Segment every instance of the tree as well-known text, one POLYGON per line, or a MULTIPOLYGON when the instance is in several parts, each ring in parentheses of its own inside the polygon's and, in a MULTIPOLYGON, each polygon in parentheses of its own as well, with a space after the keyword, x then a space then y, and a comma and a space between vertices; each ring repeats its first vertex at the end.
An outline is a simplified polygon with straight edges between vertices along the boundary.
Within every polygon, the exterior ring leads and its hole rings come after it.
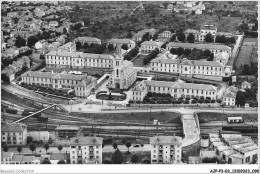
POLYGON ((46 155, 49 148, 50 147, 48 143, 45 143, 44 146, 45 151, 46 149, 46 155))
POLYGON ((27 144, 30 144, 33 140, 34 139, 30 136, 28 136, 27 139, 27 144))
POLYGON ((59 161, 58 162, 57 164, 66 164, 66 163, 63 159, 59 161))
POLYGON ((19 151, 19 155, 22 151, 22 146, 18 145, 17 148, 18 153, 19 151))
POLYGON ((231 43, 234 44, 236 43, 236 41, 235 37, 231 37, 227 40, 231 43))
POLYGON ((245 97, 242 91, 238 91, 236 95, 236 105, 239 106, 244 106, 245 104, 245 97))
POLYGON ((174 42, 176 39, 176 35, 175 34, 171 36, 170 41, 170 42, 174 42))
POLYGON ((184 55, 188 56, 191 52, 191 49, 185 49, 184 51, 184 55))
POLYGON ((114 48, 113 44, 109 44, 108 46, 108 50, 111 51, 115 50, 114 49, 114 48))
POLYGON ((143 151, 144 144, 141 144, 142 150, 143 151))
POLYGON ((215 39, 216 44, 217 43, 221 43, 221 36, 219 35, 217 35, 215 39))
POLYGON ((250 68, 248 64, 245 64, 243 67, 243 75, 250 75, 250 68))
POLYGON ((76 42, 76 48, 77 50, 81 49, 82 45, 81 42, 76 42))
POLYGON ((60 152, 61 152, 62 148, 63 149, 62 145, 58 145, 58 147, 57 147, 60 152))
POLYGON ((206 49, 208 50, 204 50, 203 54, 205 57, 209 57, 211 53, 210 50, 206 49))
POLYGON ((123 156, 120 150, 118 149, 113 153, 111 161, 112 164, 121 164, 123 161, 123 156))
POLYGON ((128 32, 127 37, 128 38, 132 38, 133 34, 132 36, 131 32, 128 32))
POLYGON ((121 48, 125 50, 128 50, 128 48, 127 44, 122 44, 121 48))
POLYGON ((84 49, 88 49, 89 45, 86 41, 84 44, 84 49))
POLYGON ((33 151, 37 150, 36 149, 36 145, 34 143, 30 143, 29 146, 29 148, 32 152, 33 154, 33 151))
POLYGON ((155 33, 152 38, 154 41, 158 38, 159 34, 157 33, 155 33))
POLYGON ((43 162, 41 163, 44 164, 51 164, 51 162, 47 159, 49 158, 45 158, 43 162))
POLYGON ((127 141, 129 142, 125 142, 127 143, 125 144, 128 149, 128 153, 129 153, 129 149, 131 146, 131 142, 127 141))
POLYGON ((205 37, 205 41, 208 42, 213 42, 214 38, 213 40, 213 37, 211 33, 208 33, 205 37))
POLYGON ((190 43, 194 43, 195 37, 193 33, 190 33, 187 38, 187 41, 190 43))
POLYGON ((137 163, 139 162, 139 158, 135 153, 133 156, 132 154, 131 161, 131 162, 136 164, 137 163))
POLYGON ((179 56, 180 56, 184 53, 184 49, 181 47, 179 47, 176 51, 178 55, 179 56))
POLYGON ((9 145, 5 144, 3 146, 3 150, 4 152, 8 152, 9 147, 7 146, 9 145))
POLYGON ((30 36, 29 38, 28 36, 27 45, 30 47, 34 47, 32 46, 36 45, 34 44, 40 40, 38 38, 34 36, 30 36))
POLYGON ((116 150, 118 146, 116 142, 114 142, 113 145, 112 145, 115 150, 116 150))
POLYGON ((19 48, 25 46, 26 46, 26 40, 18 35, 18 37, 16 39, 15 46, 19 48))
POLYGON ((182 42, 183 41, 185 40, 185 34, 182 32, 178 33, 177 34, 177 39, 182 42))
POLYGON ((171 48, 170 51, 171 54, 177 54, 177 49, 175 48, 171 48))

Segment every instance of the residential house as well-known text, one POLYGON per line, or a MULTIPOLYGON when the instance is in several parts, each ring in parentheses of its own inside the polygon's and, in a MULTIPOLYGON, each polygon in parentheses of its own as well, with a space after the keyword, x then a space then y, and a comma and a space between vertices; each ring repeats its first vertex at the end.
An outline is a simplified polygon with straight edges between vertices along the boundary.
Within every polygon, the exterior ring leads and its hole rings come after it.
POLYGON ((51 153, 50 156, 50 160, 51 164, 57 164, 58 162, 63 160, 63 162, 64 160, 66 164, 67 162, 67 154, 65 153, 51 153))
POLYGON ((236 96, 237 91, 238 93, 238 88, 234 86, 231 86, 229 87, 224 91, 222 103, 226 106, 235 106, 236 96))
POLYGON ((251 83, 250 83, 246 81, 245 81, 241 83, 241 89, 251 89, 251 83))
POLYGON ((203 14, 203 10, 204 12, 206 8, 204 4, 202 3, 201 3, 197 6, 196 6, 195 10, 195 14, 196 14, 200 15, 203 14))
POLYGON ((49 27, 52 29, 54 29, 59 26, 59 25, 58 21, 50 21, 49 23, 49 27))
POLYGON ((146 81, 142 80, 144 81, 140 81, 136 82, 135 86, 131 89, 133 96, 132 94, 132 99, 135 101, 142 101, 147 94, 148 90, 147 88, 146 81))
POLYGON ((6 124, 2 126, 1 131, 2 133, 1 137, 2 143, 5 143, 9 145, 25 145, 27 140, 27 126, 25 124, 17 123, 6 123, 6 124))
POLYGON ((61 45, 65 44, 66 40, 65 41, 66 36, 64 35, 62 35, 56 39, 56 42, 60 42, 61 45))
POLYGON ((156 49, 157 48, 160 52, 161 48, 161 47, 163 44, 162 42, 150 41, 146 41, 142 43, 141 46, 141 51, 144 52, 148 53, 156 49))
POLYGON ((14 80, 15 78, 15 73, 16 73, 15 69, 11 66, 10 65, 8 66, 3 70, 1 71, 1 75, 5 75, 8 79, 10 82, 14 80))
POLYGON ((186 38, 187 40, 187 38, 190 33, 194 35, 194 39, 195 41, 199 41, 199 39, 200 31, 195 29, 186 29, 184 32, 186 38))
POLYGON ((7 57, 14 57, 18 55, 19 55, 19 49, 15 47, 12 47, 7 49, 2 53, 6 54, 7 57))
POLYGON ((223 66, 226 66, 229 60, 229 56, 230 57, 228 53, 226 52, 221 52, 217 53, 214 57, 214 61, 221 63, 223 66))
POLYGON ((12 158, 14 154, 14 152, 3 152, 2 150, 1 155, 1 164, 11 164, 12 158))
POLYGON ((137 42, 141 41, 144 34, 149 33, 149 35, 153 37, 158 31, 157 29, 152 28, 150 29, 146 29, 142 30, 135 34, 132 38, 133 41, 137 42))
POLYGON ((48 142, 49 138, 49 132, 47 131, 30 131, 28 132, 28 136, 29 136, 33 138, 33 140, 37 141, 48 142))
POLYGON ((102 164, 102 148, 103 138, 98 137, 94 136, 95 137, 77 137, 73 139, 70 143, 70 160, 71 164, 102 164))
POLYGON ((59 47, 57 51, 60 52, 76 52, 76 44, 71 42, 69 42, 59 47))
POLYGON ((160 33, 158 37, 166 38, 170 39, 174 33, 173 33, 170 31, 166 30, 164 31, 161 33, 160 33))
POLYGON ((84 43, 88 43, 89 45, 93 43, 93 44, 97 44, 101 45, 101 40, 97 38, 93 37, 79 37, 75 39, 74 38, 74 42, 81 42, 82 46, 84 43))
POLYGON ((43 39, 44 40, 41 40, 35 43, 35 49, 39 50, 43 50, 48 44, 48 42, 47 41, 43 39))
POLYGON ((126 44, 128 48, 128 49, 132 49, 135 48, 136 45, 135 42, 130 39, 112 39, 108 41, 107 43, 108 44, 106 45, 111 44, 115 47, 118 43, 121 47, 123 44, 126 44))
POLYGON ((203 25, 205 26, 201 27, 200 32, 201 33, 199 37, 199 41, 204 41, 207 34, 210 33, 211 33, 214 38, 215 38, 215 36, 217 33, 217 27, 216 27, 212 25, 203 25))
POLYGON ((173 136, 158 136, 158 135, 154 137, 150 137, 151 153, 151 163, 154 164, 176 164, 181 163, 182 153, 182 139, 181 137, 173 136))

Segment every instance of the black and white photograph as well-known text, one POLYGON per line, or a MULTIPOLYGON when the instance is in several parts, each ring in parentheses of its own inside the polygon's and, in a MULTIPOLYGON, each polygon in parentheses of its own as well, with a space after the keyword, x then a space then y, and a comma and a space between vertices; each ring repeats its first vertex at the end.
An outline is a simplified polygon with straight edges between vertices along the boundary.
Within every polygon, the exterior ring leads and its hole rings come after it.
POLYGON ((258 7, 258 1, 94 1, 1 1, 1 174, 31 173, 130 173, 259 173, 258 158, 258 7))

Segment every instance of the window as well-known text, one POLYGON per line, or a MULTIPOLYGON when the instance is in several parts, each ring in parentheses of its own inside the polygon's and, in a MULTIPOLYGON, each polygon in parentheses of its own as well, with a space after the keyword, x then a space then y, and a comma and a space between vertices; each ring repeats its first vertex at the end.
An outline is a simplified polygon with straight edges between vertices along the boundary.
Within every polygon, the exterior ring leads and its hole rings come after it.
POLYGON ((154 148, 156 148, 156 145, 154 145, 154 148))
POLYGON ((156 150, 154 150, 154 153, 156 153, 156 150))
POLYGON ((99 156, 96 156, 96 159, 99 159, 99 156))
POLYGON ((156 155, 154 155, 153 158, 156 158, 156 155))
POLYGON ((100 148, 98 147, 100 146, 96 146, 96 149, 100 148))
POLYGON ((96 151, 96 154, 99 154, 99 151, 96 151))

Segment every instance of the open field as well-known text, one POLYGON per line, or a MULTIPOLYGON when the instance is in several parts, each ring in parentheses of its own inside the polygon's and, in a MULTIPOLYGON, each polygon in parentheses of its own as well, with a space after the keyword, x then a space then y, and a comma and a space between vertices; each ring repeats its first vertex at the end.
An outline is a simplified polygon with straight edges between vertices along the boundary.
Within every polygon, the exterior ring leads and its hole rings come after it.
POLYGON ((143 61, 143 60, 146 55, 138 55, 137 57, 132 60, 134 66, 137 67, 143 67, 144 66, 143 61))
POLYGON ((204 112, 202 113, 198 113, 198 118, 200 123, 207 123, 213 121, 227 121, 227 117, 237 117, 241 116, 245 121, 250 120, 257 121, 258 119, 258 115, 256 114, 234 114, 218 113, 212 113, 204 112))
POLYGON ((169 112, 165 112, 161 111, 163 112, 154 112, 134 113, 128 112, 130 113, 71 113, 71 115, 73 115, 83 117, 87 119, 94 119, 94 116, 96 120, 101 120, 105 121, 106 120, 110 122, 118 123, 122 122, 131 123, 138 123, 143 124, 148 123, 152 123, 154 119, 158 119, 161 123, 167 122, 166 123, 175 121, 176 124, 180 123, 180 114, 178 113, 169 112))

